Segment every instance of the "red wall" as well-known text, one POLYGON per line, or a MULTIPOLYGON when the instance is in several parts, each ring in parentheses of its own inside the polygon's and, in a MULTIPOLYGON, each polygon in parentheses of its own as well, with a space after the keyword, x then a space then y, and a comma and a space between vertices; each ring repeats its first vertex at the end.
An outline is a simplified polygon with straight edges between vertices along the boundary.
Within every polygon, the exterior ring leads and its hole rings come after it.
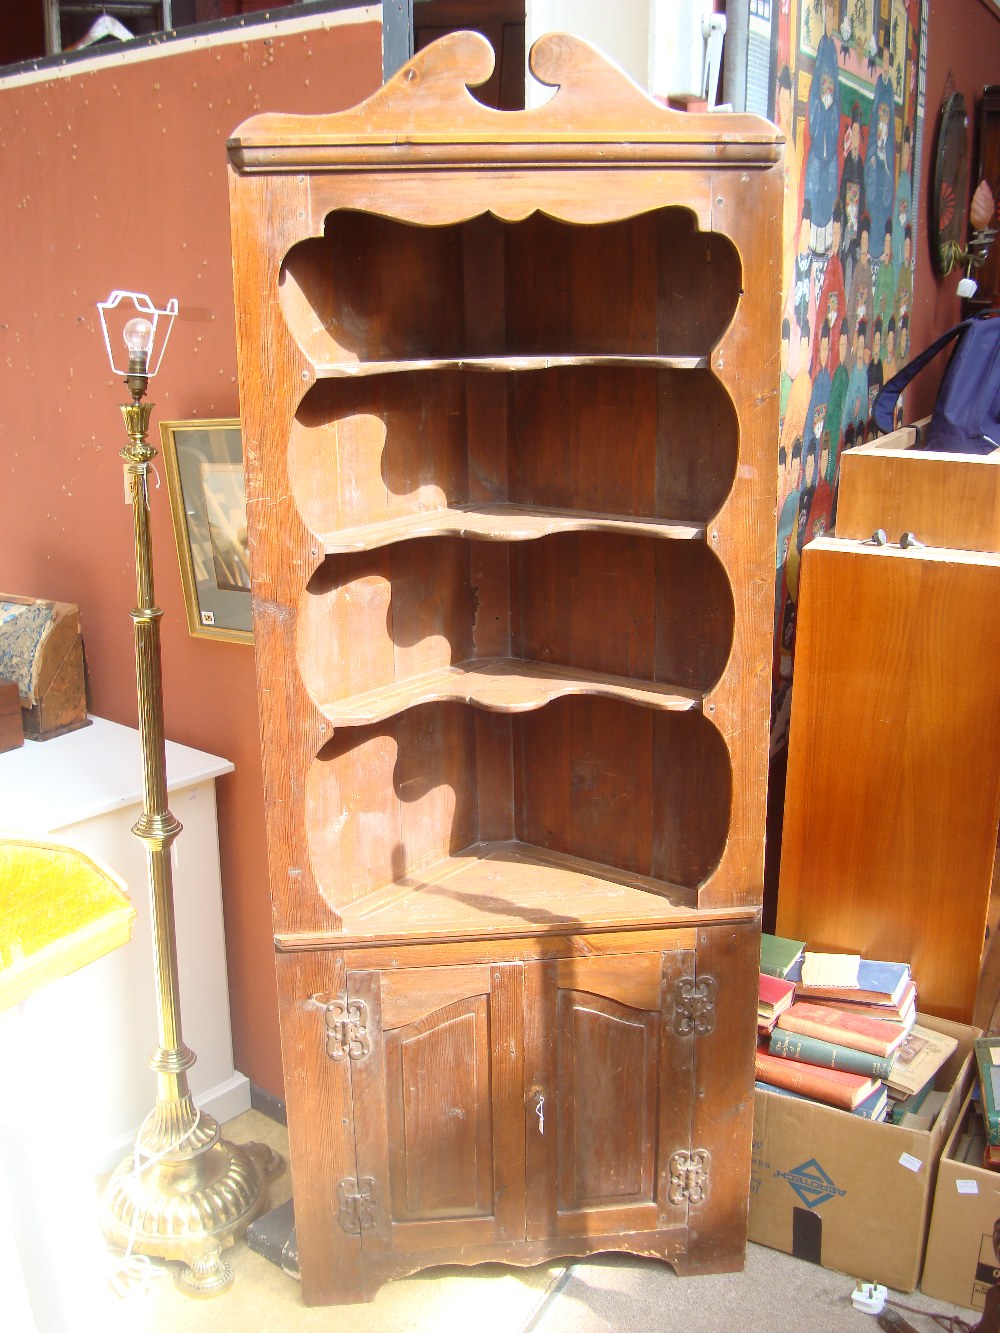
MULTIPOLYGON (((181 309, 160 375, 152 384, 154 444, 161 419, 238 416, 225 141, 236 124, 256 110, 318 112, 348 107, 372 92, 381 80, 381 25, 357 22, 325 31, 246 41, 133 63, 103 63, 100 69, 31 83, 0 84, 0 134, 5 172, 0 238, 4 269, 0 341, 0 590, 79 603, 95 714, 135 726, 136 700, 130 610, 135 602, 131 514, 124 502, 119 449, 126 440, 117 404, 128 396, 107 365, 95 303, 115 288, 146 290, 158 303, 177 296, 181 309)), ((221 855, 236 1066, 254 1082, 277 1094, 282 1089, 252 649, 188 637, 165 483, 152 497, 156 596, 165 613, 161 624, 167 737, 232 759, 237 771, 218 782, 221 855)))
MULTIPOLYGON (((960 300, 955 294, 959 272, 940 279, 933 269, 929 244, 929 200, 941 107, 951 74, 955 90, 963 93, 973 127, 983 86, 1000 81, 1000 12, 992 0, 930 0, 927 49, 928 53, 923 158, 920 182, 920 241, 917 247, 911 349, 915 355, 938 335, 963 317, 960 300)), ((929 414, 947 358, 943 355, 916 380, 908 392, 907 415, 912 421, 929 414)), ((974 174, 975 158, 973 154, 970 176, 974 174)))

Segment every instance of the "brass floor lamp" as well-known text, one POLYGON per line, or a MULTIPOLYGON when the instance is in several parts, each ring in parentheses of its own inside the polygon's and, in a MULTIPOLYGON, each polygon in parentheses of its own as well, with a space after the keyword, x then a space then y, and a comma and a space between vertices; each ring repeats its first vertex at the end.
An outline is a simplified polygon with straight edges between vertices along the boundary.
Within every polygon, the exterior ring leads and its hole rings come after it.
POLYGON ((132 831, 146 846, 151 905, 159 1044, 149 1061, 157 1082, 156 1104, 140 1128, 134 1154, 121 1163, 108 1182, 102 1226, 110 1241, 127 1251, 185 1263, 177 1281, 191 1295, 212 1296, 231 1286, 234 1272, 221 1253, 267 1205, 268 1179, 282 1170, 282 1160, 263 1144, 232 1145, 223 1139, 217 1121, 195 1107, 185 1073, 197 1059, 182 1039, 170 847, 182 828, 168 808, 165 756, 159 626, 162 613, 154 601, 147 471, 157 451, 146 441, 153 404, 143 401, 151 377, 157 373, 177 309, 176 299, 158 311, 146 295, 116 290, 98 306, 111 369, 124 377, 132 402, 120 406, 130 442, 120 451, 134 520, 137 605, 133 612, 140 738, 143 768, 143 812, 132 831), (118 325, 132 311, 122 331, 129 356, 126 370, 118 369, 109 327, 118 325))

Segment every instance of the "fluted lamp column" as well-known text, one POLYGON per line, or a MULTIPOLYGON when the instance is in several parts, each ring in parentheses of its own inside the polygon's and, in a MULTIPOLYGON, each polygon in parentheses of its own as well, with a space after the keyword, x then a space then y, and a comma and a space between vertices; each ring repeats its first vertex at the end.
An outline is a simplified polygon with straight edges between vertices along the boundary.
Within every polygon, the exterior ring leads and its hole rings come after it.
POLYGON ((154 601, 148 472, 156 451, 147 441, 152 404, 144 401, 149 379, 158 371, 177 309, 176 299, 158 311, 146 295, 116 290, 98 306, 111 369, 123 376, 132 400, 121 407, 129 442, 122 450, 127 494, 133 509, 137 603, 133 611, 139 726, 143 771, 143 813, 131 831, 145 844, 150 892, 159 1044, 148 1062, 156 1077, 156 1103, 139 1130, 135 1152, 114 1171, 106 1191, 102 1222, 107 1239, 127 1251, 184 1262, 177 1281, 190 1295, 211 1296, 227 1289, 233 1282, 233 1268, 222 1259, 222 1252, 267 1205, 268 1178, 282 1169, 281 1159, 261 1144, 233 1145, 223 1139, 218 1122, 195 1107, 186 1074, 197 1058, 182 1038, 170 848, 182 827, 168 809, 159 628, 162 613, 154 601), (121 332, 128 352, 127 368, 119 370, 112 344, 112 329, 131 313, 121 332))

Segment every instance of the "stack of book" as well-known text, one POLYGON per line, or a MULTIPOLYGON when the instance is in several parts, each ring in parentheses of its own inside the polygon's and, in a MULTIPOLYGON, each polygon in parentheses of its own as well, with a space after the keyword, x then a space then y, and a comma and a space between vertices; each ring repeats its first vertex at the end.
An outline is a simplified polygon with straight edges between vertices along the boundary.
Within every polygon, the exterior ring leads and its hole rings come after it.
POLYGON ((775 1026, 777 1019, 793 1002, 795 991, 794 983, 762 972, 759 978, 758 1005, 758 1037, 769 1036, 775 1026))
POLYGON ((938 1070, 955 1048, 955 1040, 916 1026, 916 990, 908 964, 866 960, 858 956, 810 953, 798 942, 767 937, 770 942, 762 948, 762 966, 778 958, 784 963, 782 983, 793 988, 793 997, 774 1013, 770 1025, 762 1005, 772 983, 762 981, 758 1013, 757 1087, 842 1108, 869 1119, 916 1125, 929 1121, 937 1110, 933 1085, 938 1070))
MULTIPOLYGON (((972 1148, 976 1163, 992 1170, 1000 1170, 1000 1036, 987 1036, 975 1040, 974 1047, 977 1067, 979 1112, 982 1120, 981 1151, 978 1141, 972 1148)), ((970 1155, 965 1160, 974 1160, 970 1155)))

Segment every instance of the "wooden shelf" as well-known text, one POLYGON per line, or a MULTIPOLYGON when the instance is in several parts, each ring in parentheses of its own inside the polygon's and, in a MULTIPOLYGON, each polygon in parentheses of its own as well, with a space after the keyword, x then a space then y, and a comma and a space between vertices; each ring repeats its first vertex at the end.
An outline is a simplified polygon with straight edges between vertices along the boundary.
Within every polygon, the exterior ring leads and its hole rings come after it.
MULTIPOLYGON (((475 938, 565 933, 569 930, 652 926, 679 921, 690 925, 697 906, 697 891, 630 873, 606 865, 513 841, 485 843, 445 857, 344 910, 344 935, 380 943, 394 939, 475 938)), ((295 948, 293 936, 282 939, 282 947, 295 948)))
POLYGON ((587 353, 556 355, 498 355, 382 360, 313 360, 316 379, 357 378, 375 375, 447 370, 491 372, 521 372, 580 366, 693 370, 709 368, 709 358, 703 355, 630 355, 587 353))
POLYGON ((320 705, 321 711, 335 726, 356 725, 378 722, 417 704, 448 701, 468 703, 494 712, 515 713, 533 711, 555 699, 569 695, 595 695, 623 700, 663 711, 688 711, 701 707, 702 693, 667 684, 637 683, 633 678, 515 659, 491 658, 472 660, 407 678, 396 684, 320 705))
POLYGON ((319 538, 325 555, 372 549, 419 537, 452 536, 487 541, 528 541, 562 532, 579 531, 601 531, 671 540, 694 541, 705 538, 705 525, 659 519, 502 503, 483 505, 465 505, 433 510, 320 534, 319 538))

